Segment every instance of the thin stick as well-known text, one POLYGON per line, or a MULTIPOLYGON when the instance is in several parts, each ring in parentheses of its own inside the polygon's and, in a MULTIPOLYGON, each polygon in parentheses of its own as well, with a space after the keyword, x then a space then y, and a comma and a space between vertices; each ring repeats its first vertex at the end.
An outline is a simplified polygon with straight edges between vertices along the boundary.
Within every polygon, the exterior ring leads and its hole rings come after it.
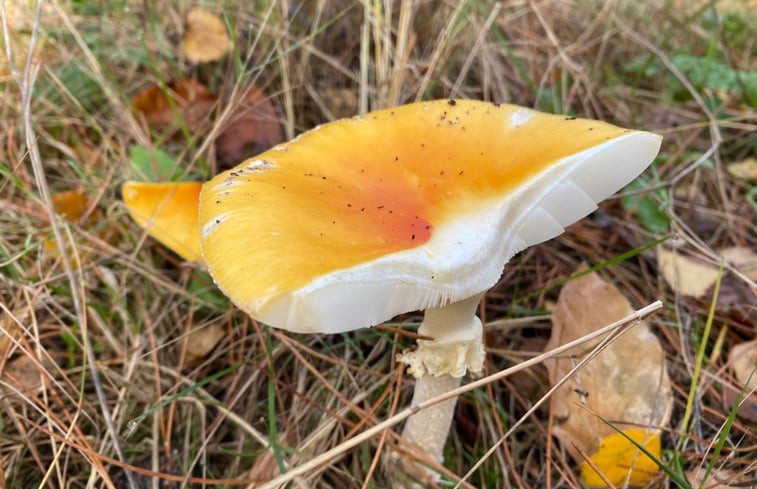
POLYGON ((663 307, 659 300, 636 311, 624 318, 575 340, 532 358, 514 366, 465 385, 453 390, 418 404, 412 405, 393 416, 326 452, 262 485, 259 489, 272 489, 288 482, 296 477, 306 473, 327 462, 387 429, 395 425, 421 410, 448 399, 453 398, 477 388, 509 376, 517 372, 535 365, 593 339, 615 330, 635 321, 638 321, 663 307))

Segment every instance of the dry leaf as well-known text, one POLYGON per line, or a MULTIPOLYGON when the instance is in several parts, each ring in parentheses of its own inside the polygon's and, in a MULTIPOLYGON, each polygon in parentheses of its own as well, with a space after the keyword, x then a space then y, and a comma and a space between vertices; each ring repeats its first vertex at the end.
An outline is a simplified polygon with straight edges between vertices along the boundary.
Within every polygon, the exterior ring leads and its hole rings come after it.
POLYGON ((702 298, 715 283, 719 272, 717 267, 688 257, 663 248, 658 248, 658 265, 663 276, 672 289, 682 295, 697 298, 702 298))
POLYGON ((208 326, 196 329, 191 331, 188 336, 187 351, 188 361, 191 365, 198 363, 205 359, 207 356, 216 346, 226 334, 222 325, 218 323, 214 323, 208 326))
POLYGON ((65 191, 59 193, 53 194, 51 198, 55 212, 60 215, 66 220, 70 222, 75 222, 79 220, 87 209, 88 199, 81 192, 75 191, 65 191))
POLYGON ((2 317, 0 317, 0 357, 5 358, 8 350, 14 346, 15 342, 23 336, 23 331, 19 324, 21 320, 25 319, 28 313, 24 312, 18 313, 3 313, 2 317))
POLYGON ((757 389, 757 339, 752 341, 741 343, 734 346, 731 350, 729 356, 729 362, 736 378, 745 387, 747 391, 757 389))
MULTIPOLYGON (((599 450, 589 457, 598 470, 611 482, 617 486, 622 486, 628 479, 628 484, 632 487, 644 486, 653 480, 658 474, 660 470, 657 464, 620 433, 614 433, 602 439, 599 450)), ((623 432, 628 436, 641 445, 659 460, 661 453, 661 446, 659 433, 640 429, 630 429, 623 432)), ((588 463, 584 462, 581 466, 581 479, 584 484, 590 487, 607 487, 604 481, 588 463)))
MULTIPOLYGON (((35 394, 43 385, 38 365, 28 355, 21 355, 6 364, 2 372, 2 380, 9 385, 0 385, 0 395, 6 396, 10 399, 18 399, 17 394, 19 392, 27 396, 35 394)), ((42 360, 42 367, 48 369, 53 366, 52 362, 46 358, 42 360)))
POLYGON ((729 363, 734 376, 740 385, 735 389, 728 385, 724 385, 723 399, 726 409, 732 409, 742 395, 747 397, 739 408, 737 413, 740 417, 757 423, 757 393, 748 394, 757 388, 757 339, 732 346, 729 356, 729 363))
POLYGON ((225 122, 223 130, 216 140, 216 148, 219 161, 222 165, 230 167, 238 164, 247 158, 258 154, 281 142, 283 137, 280 121, 275 109, 269 98, 254 85, 250 85, 241 91, 243 95, 241 99, 231 101, 234 107, 232 112, 225 122))
POLYGON ((225 23, 221 17, 200 7, 192 7, 187 16, 187 26, 182 45, 182 51, 189 60, 195 63, 215 61, 221 58, 232 49, 233 45, 230 39, 225 23))
POLYGON ((202 123, 210 114, 216 101, 215 97, 204 85, 190 78, 184 78, 169 83, 166 92, 158 85, 152 85, 133 97, 132 102, 136 109, 144 115, 147 123, 155 127, 164 127, 176 122, 176 115, 172 103, 181 115, 188 130, 193 131, 199 129, 202 123))
MULTIPOLYGON (((591 413, 596 413, 623 430, 628 422, 653 427, 664 427, 669 419, 672 403, 671 387, 664 361, 664 354, 659 341, 643 321, 616 340, 554 393, 551 406, 557 423, 553 431, 569 452, 579 461, 579 455, 572 445, 577 445, 586 453, 593 454, 598 450, 602 439, 615 431, 591 413)), ((564 344, 629 315, 633 310, 628 301, 615 286, 601 280, 597 274, 592 273, 572 281, 562 288, 553 316, 553 332, 545 350, 564 344)), ((572 349, 570 355, 545 361, 551 383, 555 384, 599 342, 598 341, 572 349)))
MULTIPOLYGON (((109 222, 103 223, 103 216, 99 209, 95 208, 87 217, 85 222, 80 222, 84 216, 90 205, 88 198, 79 191, 65 191, 51 195, 54 211, 68 222, 79 224, 85 231, 92 232, 93 228, 97 227, 93 234, 98 238, 109 243, 114 243, 118 236, 118 232, 115 226, 109 222)), ((57 243, 51 233, 43 243, 44 250, 49 253, 54 260, 60 256, 57 243)), ((77 255, 67 241, 68 254, 74 267, 80 267, 77 259, 77 255)), ((92 254, 91 250, 79 251, 78 257, 86 262, 92 254)))
MULTIPOLYGON (((65 191, 59 193, 53 194, 51 198, 55 212, 69 222, 76 223, 81 220, 88 207, 89 202, 86 196, 77 191, 65 191)), ((74 252, 70 242, 66 241, 65 247, 72 266, 77 269, 80 266, 79 259, 87 262, 92 253, 79 251, 74 252)), ((44 250, 51 259, 58 259, 60 256, 60 251, 56 241, 51 234, 43 243, 44 250)), ((97 221, 100 213, 94 212, 87 218, 87 223, 91 224, 97 221)), ((105 226, 100 233, 112 233, 112 228, 105 226)))
POLYGON ((757 158, 753 157, 750 157, 738 162, 727 165, 727 171, 733 176, 739 179, 748 180, 752 181, 757 180, 757 158))
POLYGON ((706 489, 729 489, 749 487, 749 483, 745 476, 740 476, 728 470, 715 468, 704 481, 705 468, 686 470, 684 474, 691 487, 695 488, 704 487, 706 489), (704 486, 702 486, 702 482, 704 482, 704 486))
POLYGON ((198 222, 198 211, 200 190, 203 185, 199 182, 181 182, 157 183, 127 182, 122 187, 122 197, 128 211, 134 221, 156 239, 188 261, 203 262, 200 244, 200 234, 198 222))
POLYGON ((750 248, 742 246, 736 246, 723 249, 718 252, 722 258, 747 277, 753 281, 757 281, 757 254, 750 248))

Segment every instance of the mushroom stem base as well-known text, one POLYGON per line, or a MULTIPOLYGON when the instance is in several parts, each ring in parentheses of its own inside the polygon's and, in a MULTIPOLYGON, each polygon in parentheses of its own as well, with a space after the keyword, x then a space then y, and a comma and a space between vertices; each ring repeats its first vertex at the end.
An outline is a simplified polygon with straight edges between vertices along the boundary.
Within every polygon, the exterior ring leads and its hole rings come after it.
MULTIPOLYGON (((403 429, 403 437, 425 452, 434 460, 440 463, 443 461, 443 451, 453 418, 457 397, 455 397, 434 405, 413 416, 409 417, 403 429)), ((456 388, 460 385, 461 378, 448 375, 444 375, 437 377, 430 374, 417 379, 413 397, 412 404, 416 405, 437 396, 448 392, 456 388)))
MULTIPOLYGON (((419 333, 433 337, 434 341, 418 340, 418 349, 401 354, 400 360, 409 365, 409 370, 417 378, 412 403, 416 405, 456 389, 460 384, 462 376, 469 371, 474 374, 480 373, 483 366, 484 352, 481 320, 474 314, 482 294, 477 295, 439 308, 426 309, 423 323, 419 328, 419 333)), ((408 418, 403 431, 403 437, 423 451, 436 462, 442 463, 444 447, 452 424, 457 397, 435 404, 408 418)), ((418 469, 418 465, 406 468, 413 472, 418 469)))

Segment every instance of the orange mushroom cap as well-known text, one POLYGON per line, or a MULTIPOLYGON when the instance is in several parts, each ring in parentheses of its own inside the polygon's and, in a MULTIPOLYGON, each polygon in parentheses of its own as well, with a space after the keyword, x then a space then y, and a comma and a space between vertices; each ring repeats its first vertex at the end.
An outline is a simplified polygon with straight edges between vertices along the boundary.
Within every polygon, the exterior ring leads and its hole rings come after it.
POLYGON ((380 323, 400 313, 444 305, 475 295, 495 284, 507 260, 518 251, 562 233, 563 228, 593 211, 597 203, 627 184, 649 165, 660 148, 661 137, 652 133, 623 129, 603 122, 546 114, 520 107, 465 100, 414 103, 326 124, 246 161, 206 183, 201 191, 199 217, 203 256, 217 284, 242 310, 271 325, 299 332, 340 332, 380 323))
POLYGON ((198 225, 198 203, 202 184, 198 182, 185 182, 153 183, 129 181, 123 184, 121 191, 124 203, 133 220, 150 235, 188 261, 201 262, 200 235, 198 225))

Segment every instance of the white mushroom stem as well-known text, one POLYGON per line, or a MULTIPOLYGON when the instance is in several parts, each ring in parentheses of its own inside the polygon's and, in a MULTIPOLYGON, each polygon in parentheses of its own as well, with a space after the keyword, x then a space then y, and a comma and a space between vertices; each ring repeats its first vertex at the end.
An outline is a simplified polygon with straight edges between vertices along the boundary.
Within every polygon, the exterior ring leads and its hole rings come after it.
MULTIPOLYGON (((415 405, 452 390, 459 386, 461 378, 467 372, 478 373, 482 371, 484 354, 482 336, 482 325, 475 313, 482 294, 478 294, 467 299, 438 308, 426 309, 424 320, 418 331, 421 335, 433 337, 433 341, 419 340, 417 350, 402 355, 401 360, 409 365, 409 371, 417 378, 412 403, 415 405)), ((450 429, 457 397, 434 405, 408 418, 403 431, 403 437, 425 452, 433 459, 441 463, 443 459, 443 450, 450 429)))

